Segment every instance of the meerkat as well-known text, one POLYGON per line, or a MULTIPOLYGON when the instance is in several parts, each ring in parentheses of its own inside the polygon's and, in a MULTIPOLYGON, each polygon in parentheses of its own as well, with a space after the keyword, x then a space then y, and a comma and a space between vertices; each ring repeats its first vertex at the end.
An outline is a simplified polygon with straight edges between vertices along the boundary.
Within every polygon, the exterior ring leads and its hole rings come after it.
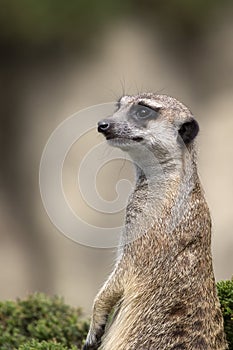
POLYGON ((99 122, 98 131, 104 135, 110 146, 118 147, 129 154, 135 164, 136 174, 136 182, 134 190, 130 196, 126 210, 125 225, 119 247, 119 254, 114 270, 98 294, 94 303, 90 328, 83 350, 107 350, 224 350, 228 348, 224 334, 223 321, 216 289, 211 256, 211 219, 197 172, 195 140, 199 130, 198 124, 191 112, 187 107, 176 99, 165 95, 157 95, 150 92, 133 96, 124 96, 117 102, 117 109, 112 116, 99 122), (114 307, 115 312, 109 322, 108 317, 114 307))

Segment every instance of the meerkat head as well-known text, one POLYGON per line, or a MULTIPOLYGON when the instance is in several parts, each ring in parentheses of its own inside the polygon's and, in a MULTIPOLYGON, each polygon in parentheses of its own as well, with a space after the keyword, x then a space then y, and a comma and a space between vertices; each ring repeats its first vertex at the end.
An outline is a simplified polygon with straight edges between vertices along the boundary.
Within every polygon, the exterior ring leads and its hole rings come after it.
POLYGON ((110 145, 117 147, 132 154, 139 152, 142 148, 148 150, 157 156, 160 160, 175 158, 181 158, 184 149, 192 149, 194 140, 199 131, 199 127, 197 122, 188 108, 176 99, 166 95, 158 95, 151 93, 146 93, 133 96, 123 96, 117 103, 117 108, 113 115, 107 119, 101 120, 98 124, 98 131, 104 135, 110 145))

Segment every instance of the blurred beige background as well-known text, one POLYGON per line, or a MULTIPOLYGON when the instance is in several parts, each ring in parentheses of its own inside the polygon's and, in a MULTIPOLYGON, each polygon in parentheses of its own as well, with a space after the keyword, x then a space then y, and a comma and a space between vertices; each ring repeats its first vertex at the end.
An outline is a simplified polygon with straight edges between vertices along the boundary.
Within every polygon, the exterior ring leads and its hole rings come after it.
MULTIPOLYGON (((141 91, 158 91, 175 96, 189 106, 200 123, 199 150, 199 171, 213 218, 213 251, 215 272, 217 280, 231 278, 233 270, 233 237, 232 233, 233 219, 233 138, 233 32, 232 7, 224 1, 219 5, 209 2, 202 8, 201 2, 190 1, 189 7, 182 1, 177 2, 178 8, 155 7, 158 2, 145 1, 144 5, 132 1, 119 2, 118 8, 105 4, 100 4, 106 12, 87 7, 83 2, 69 2, 69 12, 58 6, 61 2, 50 2, 51 8, 42 9, 25 0, 20 4, 13 1, 0 16, 1 80, 1 162, 0 233, 1 237, 0 252, 0 300, 25 296, 29 293, 36 291, 62 295, 68 303, 81 306, 85 313, 89 313, 95 295, 113 267, 115 256, 115 249, 96 249, 83 246, 68 239, 55 228, 44 210, 39 191, 39 164, 43 149, 51 133, 65 119, 83 108, 102 103, 113 101, 125 92, 131 94, 141 91), (58 23, 62 17, 65 23, 58 23)), ((79 146, 82 154, 91 149, 88 137, 80 145, 76 145, 69 155, 64 170, 67 191, 72 204, 79 203, 80 196, 73 186, 75 172, 79 164, 79 146)), ((105 196, 114 197, 114 187, 111 176, 121 164, 115 163, 105 171, 98 185, 105 196)), ((103 227, 110 217, 91 212, 84 203, 82 209, 87 221, 93 219, 93 214, 103 227)), ((113 218, 114 223, 121 223, 122 217, 122 213, 113 218)))

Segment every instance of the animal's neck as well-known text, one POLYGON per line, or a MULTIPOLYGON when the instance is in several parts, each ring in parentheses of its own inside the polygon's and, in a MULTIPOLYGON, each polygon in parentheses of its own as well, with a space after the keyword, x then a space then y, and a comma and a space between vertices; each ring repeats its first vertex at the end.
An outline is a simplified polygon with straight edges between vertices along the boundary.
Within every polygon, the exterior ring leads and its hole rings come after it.
POLYGON ((195 158, 187 151, 178 159, 168 159, 163 162, 152 162, 146 158, 138 160, 135 165, 136 169, 136 183, 134 191, 129 199, 126 216, 126 222, 130 231, 138 231, 140 226, 144 232, 148 230, 161 219, 167 218, 168 224, 168 231, 173 230, 175 225, 180 221, 190 201, 190 195, 198 179, 196 169, 195 158))
POLYGON ((170 198, 177 197, 180 191, 183 190, 183 196, 186 192, 190 193, 197 180, 197 174, 195 156, 194 151, 189 152, 186 148, 183 153, 178 157, 167 157, 163 160, 159 160, 151 155, 148 157, 139 154, 136 158, 135 164, 136 172, 136 181, 135 192, 142 191, 152 200, 156 202, 166 200, 167 196, 170 198))

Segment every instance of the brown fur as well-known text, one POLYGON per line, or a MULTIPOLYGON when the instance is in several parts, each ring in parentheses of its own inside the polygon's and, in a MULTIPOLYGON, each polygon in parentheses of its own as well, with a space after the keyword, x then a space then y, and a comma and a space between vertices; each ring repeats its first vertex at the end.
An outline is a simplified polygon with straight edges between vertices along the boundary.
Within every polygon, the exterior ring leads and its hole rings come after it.
MULTIPOLYGON (((91 326, 84 349, 97 349, 102 338, 101 350, 226 350, 227 346, 223 329, 223 322, 216 290, 211 257, 211 219, 196 170, 195 142, 193 141, 186 145, 176 145, 178 134, 172 139, 173 135, 159 139, 161 123, 178 133, 180 125, 193 117, 191 112, 177 100, 164 95, 144 94, 120 99, 123 107, 111 118, 118 129, 124 123, 124 131, 133 129, 134 134, 141 134, 151 127, 156 136, 146 135, 144 143, 162 164, 162 173, 158 176, 154 173, 155 181, 151 186, 144 172, 137 168, 137 181, 135 189, 129 200, 126 212, 126 223, 120 249, 119 258, 113 272, 97 296, 94 304, 91 326), (138 128, 124 119, 125 109, 143 98, 162 105, 158 119, 147 124, 146 128, 138 128), (117 311, 103 337, 107 317, 115 305, 117 311), (153 137, 157 140, 152 148, 149 147, 154 141, 153 137)), ((133 159, 137 157, 132 149, 125 147, 133 159)), ((152 172, 157 168, 152 166, 152 172)), ((136 147, 141 147, 140 142, 136 147)))

